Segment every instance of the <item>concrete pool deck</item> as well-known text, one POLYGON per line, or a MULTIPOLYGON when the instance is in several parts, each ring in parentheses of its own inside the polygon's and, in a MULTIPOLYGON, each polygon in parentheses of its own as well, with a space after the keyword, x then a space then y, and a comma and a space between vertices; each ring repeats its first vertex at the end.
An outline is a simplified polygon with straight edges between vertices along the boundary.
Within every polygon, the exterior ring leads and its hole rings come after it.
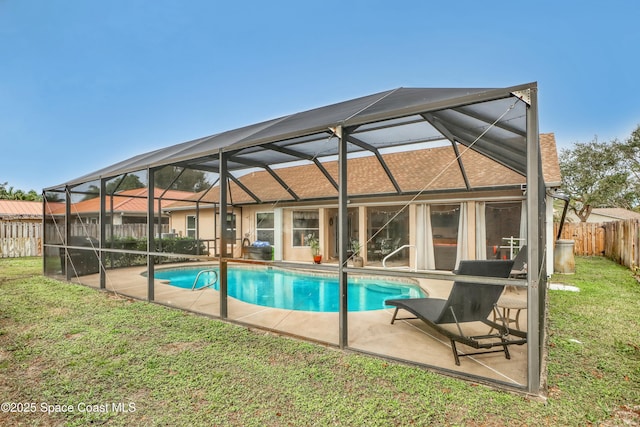
MULTIPOLYGON (((461 358, 461 366, 456 366, 448 338, 429 328, 425 323, 418 320, 397 320, 394 325, 390 324, 394 308, 348 313, 348 345, 350 349, 432 367, 466 375, 470 375, 504 383, 517 387, 524 387, 527 383, 527 345, 508 347, 512 359, 507 360, 502 352, 461 358)), ((338 313, 329 313, 289 310, 253 305, 228 297, 228 320, 250 327, 259 328, 335 346, 339 345, 339 326, 338 313)), ((211 289, 193 291, 169 285, 157 279, 154 285, 154 302, 214 317, 220 317, 220 301, 218 291, 211 289)), ((147 300, 146 266, 106 270, 106 290, 128 297, 147 300)), ((447 297, 452 281, 420 279, 420 286, 432 297, 447 297)), ((464 325, 465 335, 488 334, 487 326, 478 322, 464 325)), ((92 274, 71 281, 99 289, 99 274, 92 274)), ((526 331, 526 309, 520 316, 520 327, 526 331)), ((458 350, 463 353, 477 351, 458 343, 458 350)), ((213 265, 209 262, 199 265, 213 265)), ((190 267, 199 263, 189 263, 190 267)))

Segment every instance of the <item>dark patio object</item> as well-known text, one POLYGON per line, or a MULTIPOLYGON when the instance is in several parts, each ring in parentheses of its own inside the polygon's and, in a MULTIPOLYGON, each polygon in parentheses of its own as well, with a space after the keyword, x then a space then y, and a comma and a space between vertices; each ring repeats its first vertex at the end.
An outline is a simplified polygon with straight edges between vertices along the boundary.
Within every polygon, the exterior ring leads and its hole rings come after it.
MULTIPOLYGON (((84 275, 99 273, 99 259, 95 252, 99 247, 99 241, 93 237, 79 236, 69 236, 68 246, 82 247, 87 249, 82 249, 71 247, 66 249, 66 253, 68 254, 70 263, 70 271, 79 276, 84 275)), ((60 248, 60 256, 62 275, 66 273, 65 253, 65 248, 60 248)))
MULTIPOLYGON (((432 328, 450 339, 452 349, 456 365, 460 365, 459 357, 487 353, 504 352, 505 358, 510 359, 508 346, 514 344, 521 345, 526 343, 527 334, 521 331, 510 329, 507 323, 500 324, 488 319, 504 289, 504 285, 496 285, 484 284, 480 282, 468 283, 455 281, 448 299, 428 298, 402 299, 387 300, 386 305, 396 306, 391 323, 392 325, 396 319, 420 319, 432 328), (466 336, 462 330, 462 324, 469 322, 481 322, 498 331, 484 335, 466 336), (463 354, 459 354, 456 347, 456 341, 482 351, 463 354), (399 309, 403 309, 412 313, 417 317, 396 318, 399 309), (443 327, 444 324, 456 324, 458 333, 452 332, 448 329, 443 327), (502 347, 497 350, 491 350, 495 347, 502 347)), ((475 260, 473 261, 461 261, 458 274, 463 275, 508 278, 513 265, 513 260, 475 260)))
POLYGON ((251 245, 247 245, 248 241, 246 238, 243 242, 242 252, 245 259, 256 260, 272 260, 273 246, 265 242, 255 242, 251 245))

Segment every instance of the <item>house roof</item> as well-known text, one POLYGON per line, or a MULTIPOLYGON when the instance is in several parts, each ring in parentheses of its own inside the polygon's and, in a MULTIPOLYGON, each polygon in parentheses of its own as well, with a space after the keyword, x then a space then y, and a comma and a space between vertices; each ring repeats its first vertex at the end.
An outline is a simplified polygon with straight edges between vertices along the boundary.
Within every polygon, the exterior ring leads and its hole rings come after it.
MULTIPOLYGON (((291 201, 294 197, 287 191, 290 190, 301 199, 313 199, 334 198, 338 197, 338 191, 314 163, 278 169, 278 175, 287 187, 285 187, 266 171, 255 171, 240 177, 229 185, 229 201, 237 205, 241 204, 256 203, 255 199, 241 187, 248 188, 260 202, 291 201)), ((451 146, 426 149, 394 152, 381 155, 403 193, 412 194, 426 190, 431 191, 463 191, 467 189, 464 175, 458 167, 446 167, 456 164, 456 154, 451 146)), ((462 148, 458 147, 465 159, 465 173, 471 187, 478 189, 514 186, 519 186, 526 183, 525 178, 511 169, 472 150, 464 152, 462 148)), ((365 195, 396 194, 396 189, 375 155, 349 159, 347 184, 351 196, 365 195)), ((557 159, 557 152, 554 134, 541 134, 540 138, 544 177, 551 182, 560 182, 560 171, 557 159)), ((194 201, 213 203, 219 203, 219 193, 217 186, 210 190, 192 195, 188 201, 179 201, 168 204, 167 210, 174 210, 183 207, 193 206, 194 201)), ((330 161, 322 164, 334 181, 338 180, 338 161, 330 161)))
POLYGON ((561 187, 561 175, 555 137, 555 133, 545 133, 539 135, 541 150, 541 159, 543 170, 544 181, 548 187, 561 187))
MULTIPOLYGON (((147 198, 148 192, 146 188, 125 190, 117 193, 112 197, 106 197, 106 211, 109 212, 113 209, 114 212, 133 214, 142 214, 146 215, 148 207, 147 198)), ((170 204, 174 199, 184 199, 193 195, 193 193, 189 192, 173 190, 165 190, 156 188, 154 191, 154 196, 156 200, 160 200, 161 195, 161 207, 164 208, 170 204)), ((94 197, 89 199, 73 203, 71 208, 72 214, 78 214, 99 213, 100 209, 100 197, 94 197)), ((51 214, 64 214, 65 210, 64 203, 59 206, 50 208, 51 214)))
POLYGON ((3 198, 0 202, 0 219, 35 219, 42 218, 42 214, 43 210, 42 206, 42 202, 33 201, 11 200, 4 200, 3 198))
MULTIPOLYGON (((522 175, 526 175, 528 106, 536 96, 537 84, 532 83, 505 88, 398 88, 274 119, 171 146, 139 155, 83 176, 66 184, 71 187, 84 183, 171 164, 216 173, 220 171, 220 156, 224 154, 227 170, 236 177, 256 169, 273 168, 271 175, 277 180, 275 166, 295 161, 323 161, 338 154, 340 145, 336 136, 340 133, 347 142, 346 149, 350 154, 368 152, 378 155, 381 149, 391 149, 419 143, 448 143, 467 147, 522 175)), ((537 103, 534 112, 537 118, 537 103)))
POLYGON ((640 219, 640 213, 622 208, 594 208, 591 213, 612 218, 617 220, 636 219, 640 219))

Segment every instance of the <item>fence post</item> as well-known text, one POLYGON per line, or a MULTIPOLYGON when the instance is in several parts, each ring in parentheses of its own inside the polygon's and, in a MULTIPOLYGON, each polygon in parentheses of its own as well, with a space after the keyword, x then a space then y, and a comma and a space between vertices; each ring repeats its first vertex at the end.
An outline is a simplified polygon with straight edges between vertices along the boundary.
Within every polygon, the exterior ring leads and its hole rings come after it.
POLYGON ((4 221, 0 220, 0 258, 11 258, 41 255, 42 222, 34 223, 28 222, 4 221))

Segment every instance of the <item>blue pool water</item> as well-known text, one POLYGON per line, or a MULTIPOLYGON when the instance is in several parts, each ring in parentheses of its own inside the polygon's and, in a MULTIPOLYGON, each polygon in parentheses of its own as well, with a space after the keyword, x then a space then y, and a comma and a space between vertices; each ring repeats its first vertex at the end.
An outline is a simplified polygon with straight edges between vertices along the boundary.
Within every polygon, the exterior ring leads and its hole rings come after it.
MULTIPOLYGON (((230 268, 228 270, 228 295, 245 302, 257 305, 294 310, 324 312, 339 312, 339 284, 337 276, 313 275, 277 269, 230 268)), ((376 310, 385 308, 384 302, 388 299, 426 297, 424 293, 417 285, 366 278, 349 278, 348 289, 348 311, 357 311, 376 310)), ((191 289, 198 272, 202 270, 203 267, 155 270, 155 279, 168 280, 170 285, 191 289)), ((199 276, 197 287, 203 287, 215 279, 215 273, 204 273, 199 276)), ((219 290, 219 282, 211 288, 219 290)))

